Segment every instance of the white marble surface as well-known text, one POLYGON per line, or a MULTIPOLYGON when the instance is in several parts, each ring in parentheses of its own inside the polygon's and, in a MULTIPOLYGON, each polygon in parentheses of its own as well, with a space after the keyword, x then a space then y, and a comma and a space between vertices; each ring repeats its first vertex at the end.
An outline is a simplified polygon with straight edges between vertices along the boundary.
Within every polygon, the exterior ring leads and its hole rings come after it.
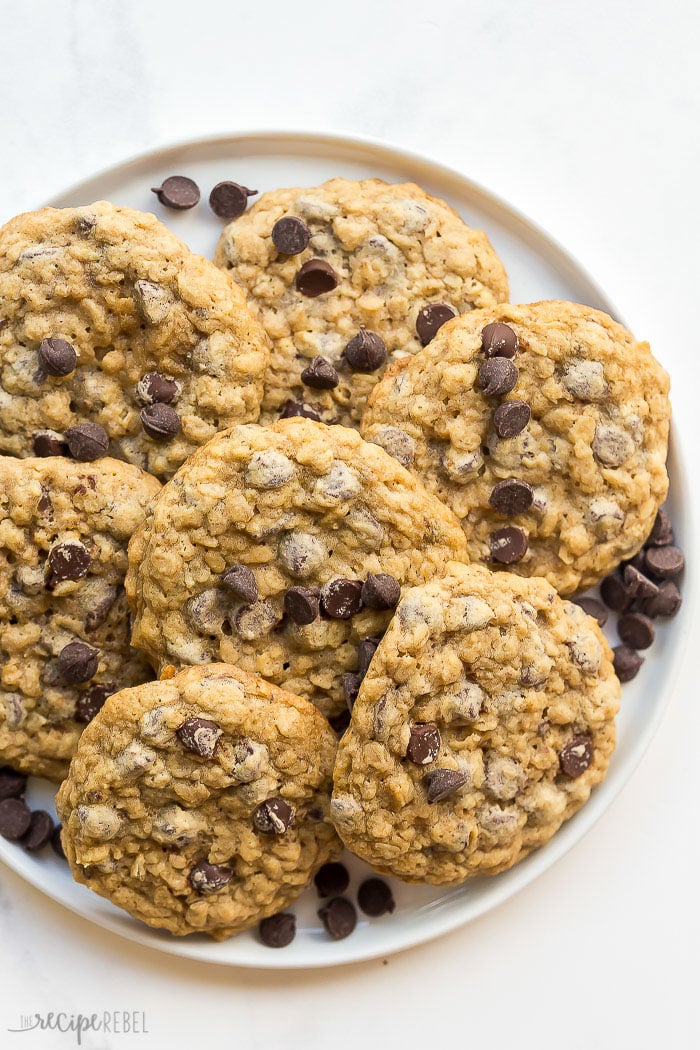
MULTIPOLYGON (((674 410, 686 453, 697 450, 698 348, 697 325, 700 139, 700 10, 692 0, 590 0, 585 4, 506 0, 370 2, 245 5, 233 2, 6 0, 0 3, 0 220, 35 204, 89 173, 139 151, 191 136, 261 127, 337 130, 382 137, 455 166, 517 205, 562 241, 591 270, 638 333, 649 339, 674 379, 674 410)), ((700 910, 698 906, 697 742, 700 737, 696 673, 690 652, 677 681, 674 699, 652 747, 622 794, 589 836, 540 880, 496 912, 440 940, 387 960, 295 976, 232 971, 162 956, 108 935, 51 903, 3 867, 0 874, 0 1046, 49 1048, 76 1045, 69 1035, 6 1032, 23 1012, 145 1010, 150 1035, 84 1037, 90 1050, 143 1045, 176 1048, 207 1042, 291 1050, 368 1045, 486 1045, 494 1047, 646 1050, 661 1045, 685 1050, 698 1045, 700 1030, 695 1002, 700 910)))

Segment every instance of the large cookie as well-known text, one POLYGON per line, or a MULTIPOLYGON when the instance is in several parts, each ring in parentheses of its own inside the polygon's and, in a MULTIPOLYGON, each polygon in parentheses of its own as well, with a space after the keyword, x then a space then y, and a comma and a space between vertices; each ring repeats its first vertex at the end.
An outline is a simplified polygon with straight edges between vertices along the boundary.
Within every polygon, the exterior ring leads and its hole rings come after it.
POLYGON ((452 563, 443 577, 406 591, 364 679, 336 760, 331 815, 345 844, 374 867, 408 881, 447 883, 504 870, 544 843, 588 798, 592 787, 603 779, 614 747, 614 722, 620 691, 607 644, 595 621, 576 605, 559 598, 547 581, 493 573, 482 567, 452 563))
POLYGON ((670 413, 668 377, 644 343, 637 343, 628 331, 600 311, 571 303, 552 301, 519 306, 505 305, 469 314, 449 323, 423 352, 395 366, 374 390, 362 420, 362 436, 383 446, 413 471, 463 522, 470 559, 524 574, 545 576, 562 594, 571 594, 595 582, 637 552, 649 534, 668 487, 666 460, 670 413))
POLYGON ((445 203, 412 184, 391 185, 377 179, 358 181, 336 178, 318 187, 284 189, 265 193, 251 209, 224 229, 214 261, 230 272, 245 289, 272 342, 272 358, 265 384, 262 422, 276 419, 284 412, 301 415, 300 403, 308 406, 325 422, 358 425, 365 400, 389 359, 417 352, 446 317, 508 299, 507 277, 484 232, 472 229, 445 203))
POLYGON ((81 731, 110 693, 153 677, 145 659, 130 647, 130 623, 124 587, 129 539, 146 515, 160 488, 158 481, 135 466, 107 458, 94 463, 79 463, 55 458, 18 460, 0 455, 0 761, 26 772, 61 780, 65 774, 81 731))
POLYGON ((131 542, 127 591, 135 615, 133 644, 147 652, 157 666, 205 663, 216 659, 234 663, 315 702, 328 715, 345 710, 345 697, 359 668, 358 644, 383 633, 396 603, 400 585, 421 582, 442 569, 447 559, 464 554, 464 533, 453 515, 382 449, 364 442, 356 431, 300 419, 287 419, 267 427, 245 426, 221 434, 191 458, 163 490, 153 513, 131 542))
POLYGON ((229 665, 216 664, 184 670, 169 680, 126 689, 108 700, 82 737, 67 778, 57 796, 57 811, 63 824, 62 841, 75 878, 147 924, 181 935, 201 931, 222 940, 291 904, 338 844, 328 813, 336 739, 327 722, 310 703, 229 665))
POLYGON ((211 438, 218 429, 257 419, 269 349, 266 337, 249 312, 240 289, 207 260, 193 254, 153 216, 100 202, 78 209, 46 209, 16 217, 0 230, 0 451, 18 456, 69 454, 84 460, 108 454, 135 464, 162 478, 168 478, 191 452, 211 438))

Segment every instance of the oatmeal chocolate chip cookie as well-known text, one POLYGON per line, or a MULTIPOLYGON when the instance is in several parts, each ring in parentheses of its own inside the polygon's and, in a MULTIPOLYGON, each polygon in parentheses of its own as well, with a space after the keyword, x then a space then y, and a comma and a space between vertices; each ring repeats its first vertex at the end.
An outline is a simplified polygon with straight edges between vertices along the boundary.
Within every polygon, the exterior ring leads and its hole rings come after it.
POLYGON ((139 466, 162 478, 168 478, 193 450, 211 438, 218 429, 258 419, 263 377, 270 353, 267 338, 246 307, 241 289, 209 262, 193 253, 151 215, 100 202, 79 209, 47 209, 18 216, 0 230, 0 451, 17 456, 70 455, 85 462, 109 454, 139 466))
POLYGON ((401 585, 419 583, 442 569, 447 559, 464 555, 464 534, 451 512, 423 489, 422 485, 381 449, 364 442, 356 431, 300 419, 287 419, 267 427, 245 426, 220 434, 186 463, 162 492, 153 512, 131 541, 127 592, 135 616, 133 644, 147 653, 157 666, 207 663, 219 659, 234 663, 313 701, 329 716, 345 709, 344 676, 359 670, 359 643, 382 635, 398 599, 401 585))
POLYGON ((519 306, 506 305, 471 313, 447 325, 424 351, 392 368, 371 394, 360 429, 366 440, 377 442, 418 475, 463 521, 470 560, 508 568, 520 574, 545 576, 562 594, 571 594, 596 582, 639 549, 649 533, 669 485, 665 468, 670 414, 668 377, 644 343, 637 343, 626 329, 598 310, 570 303, 553 301, 519 306))
POLYGON ((63 825, 62 841, 75 878, 150 926, 164 928, 178 936, 201 931, 221 940, 288 906, 339 845, 328 815, 336 739, 327 722, 310 703, 232 666, 215 664, 189 668, 168 680, 125 689, 109 700, 83 734, 68 776, 57 795, 57 809, 63 825))
POLYGON ((95 463, 78 463, 54 458, 18 460, 0 455, 0 761, 26 772, 60 780, 64 777, 81 731, 110 693, 153 677, 147 663, 130 645, 130 621, 124 587, 128 541, 145 516, 161 487, 157 480, 136 467, 107 457, 95 463))
POLYGON ((310 412, 325 422, 358 425, 365 399, 390 360, 416 351, 428 342, 446 319, 473 308, 490 306, 508 298, 507 274, 484 233, 470 228, 445 202, 431 197, 414 184, 392 185, 377 179, 354 181, 337 178, 313 189, 290 188, 267 193, 243 216, 224 229, 214 261, 233 275, 249 294, 250 301, 272 341, 272 358, 265 384, 262 422, 310 412))
POLYGON ((483 567, 451 563, 443 577, 404 592, 395 616, 375 654, 355 702, 350 727, 341 740, 335 767, 331 816, 345 845, 379 870, 410 881, 440 884, 505 870, 545 841, 588 799, 592 787, 603 779, 614 747, 614 722, 620 691, 607 644, 595 621, 576 605, 560 598, 545 580, 492 573, 483 567))

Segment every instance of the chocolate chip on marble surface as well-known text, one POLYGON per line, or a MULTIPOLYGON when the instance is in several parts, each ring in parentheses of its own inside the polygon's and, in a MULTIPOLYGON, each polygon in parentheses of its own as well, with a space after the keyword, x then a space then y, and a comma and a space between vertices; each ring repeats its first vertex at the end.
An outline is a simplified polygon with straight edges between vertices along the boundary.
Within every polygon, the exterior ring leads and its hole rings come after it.
POLYGON ((177 731, 177 735, 184 747, 193 753, 204 758, 212 758, 215 752, 218 741, 222 734, 221 728, 216 722, 198 716, 194 716, 185 720, 177 731))
POLYGON ((595 619, 600 627, 604 626, 608 619, 608 612, 603 603, 594 598, 586 597, 575 599, 575 603, 581 607, 587 614, 595 619))
POLYGON ((222 583, 230 590, 249 604, 253 603, 258 600, 259 593, 255 575, 249 567, 241 564, 237 564, 226 569, 222 576, 222 583))
POLYGON ((318 911, 318 915, 330 937, 335 940, 344 939, 354 931, 358 919, 354 905, 346 898, 338 896, 333 898, 318 911))
POLYGON ((148 372, 139 381, 136 388, 137 397, 142 404, 149 405, 156 403, 169 404, 175 400, 179 394, 180 390, 179 384, 174 380, 168 378, 157 372, 148 372))
POLYGON ((245 212, 247 206, 248 198, 257 194, 258 190, 252 190, 233 181, 227 180, 216 184, 211 191, 209 197, 209 204, 213 212, 220 218, 230 220, 237 218, 245 212))
POLYGON ((31 820, 31 811, 22 799, 11 797, 0 801, 0 836, 10 841, 18 841, 28 831, 31 820))
POLYGON ((76 721, 83 723, 87 723, 92 720, 103 706, 107 698, 117 691, 116 687, 111 684, 96 684, 84 693, 81 693, 76 703, 75 715, 76 721))
POLYGON ((200 861, 191 868, 189 875, 189 881, 192 888, 195 892, 203 896, 208 896, 225 887, 232 880, 234 873, 232 868, 226 865, 212 864, 206 861, 200 861))
POLYGON ((416 765, 425 765, 435 761, 439 753, 441 741, 440 734, 437 726, 432 723, 416 723, 411 726, 406 755, 416 765))
POLYGON ((296 917, 291 913, 279 913, 261 920, 259 924, 259 933, 261 941, 266 947, 277 948, 284 948, 292 942, 296 933, 296 917))
POLYGON ((344 672, 342 676, 342 683, 343 695, 349 712, 351 712, 357 698, 363 677, 359 673, 349 672, 344 672))
POLYGON ((320 591, 316 588, 308 588, 300 586, 292 586, 284 595, 284 610, 293 622, 301 626, 310 624, 318 617, 320 605, 320 591))
POLYGON ((613 664, 616 675, 622 684, 631 681, 637 674, 644 661, 637 651, 626 644, 616 646, 613 650, 613 664))
POLYGON ((140 418, 144 430, 153 440, 164 441, 170 440, 179 433, 181 426, 180 418, 177 413, 170 405, 156 401, 154 404, 145 406, 140 412, 140 418))
POLYGON ((77 361, 77 355, 72 343, 57 337, 51 337, 42 340, 39 349, 38 356, 43 367, 48 374, 55 377, 64 377, 70 375, 75 369, 77 361))
POLYGON ((664 510, 660 509, 657 514, 654 524, 645 545, 649 547, 654 546, 668 546, 674 544, 674 534, 670 519, 664 510))
POLYGON ((383 365, 387 357, 386 347, 382 338, 376 333, 367 331, 364 326, 360 326, 359 332, 347 344, 343 352, 346 361, 355 372, 370 373, 375 371, 383 365))
POLYGON ((648 648, 653 643, 655 636, 655 628, 650 618, 642 613, 632 612, 622 616, 618 622, 618 635, 623 643, 637 650, 648 648))
POLYGON ((496 434, 502 439, 509 439, 520 433, 527 425, 531 417, 531 410, 529 405, 521 400, 512 400, 499 405, 494 414, 493 421, 496 434))
POLYGON ((65 860, 66 858, 61 839, 62 824, 56 824, 53 829, 50 838, 51 847, 54 852, 60 859, 65 860))
POLYGON ((383 880, 376 878, 369 878, 362 882, 358 890, 357 898, 360 909, 370 917, 377 917, 394 912, 396 905, 390 886, 383 880))
POLYGON ((50 840, 54 829, 54 822, 49 813, 43 810, 37 810, 32 812, 29 826, 25 834, 22 836, 21 843, 24 848, 30 852, 38 851, 44 848, 50 840))
POLYGON ((564 745, 559 754, 559 764, 563 773, 571 778, 575 778, 583 774, 589 768, 593 755, 593 746, 591 738, 585 735, 577 735, 564 745))
POLYGON ((260 804, 255 811, 253 817, 253 822, 256 828, 262 832, 282 835, 288 830, 293 818, 294 810, 285 800, 279 797, 271 797, 260 804))
POLYGON ((104 427, 96 423, 88 422, 69 427, 64 434, 71 456, 75 459, 82 462, 92 462, 107 454, 109 443, 109 436, 104 427))
POLYGON ((0 801, 9 798, 15 798, 23 796, 25 792, 27 783, 27 775, 17 771, 8 766, 0 767, 0 801))
POLYGON ((606 577, 602 582, 600 588, 601 597, 606 606, 613 611, 622 612, 628 607, 632 600, 632 596, 622 577, 618 573, 613 573, 606 577))
POLYGON ((400 598, 401 588, 398 580, 389 574, 383 573, 369 573, 362 586, 361 596, 363 605, 371 610, 387 610, 395 608, 400 598))
POLYGON ((311 238, 311 232, 303 220, 295 216, 284 216, 275 222, 271 232, 272 242, 279 253, 287 255, 297 255, 305 250, 311 238))
POLYGON ((679 547, 671 545, 667 546, 651 547, 646 550, 645 565, 648 572, 657 579, 661 580, 674 578, 683 571, 685 564, 684 556, 679 547))
POLYGON ((44 458, 52 456, 69 456, 69 447, 63 436, 53 431, 38 431, 34 434, 33 441, 33 451, 35 456, 44 458))
POLYGON ((478 384, 480 389, 485 397, 494 397, 503 395, 512 391, 518 380, 518 369, 510 359, 502 357, 494 357, 488 359, 480 365, 478 372, 478 384))
POLYGON ((528 483, 514 478, 509 478, 500 481, 495 485, 489 497, 489 502, 492 508, 504 516, 516 515, 527 511, 532 504, 534 497, 533 489, 528 483))
POLYGON ((290 399, 285 404, 280 415, 280 419, 296 417, 301 417, 310 419, 319 423, 321 418, 318 412, 313 408, 302 402, 290 399))
POLYGON ((494 357, 512 358, 518 352, 519 342, 516 332, 508 324, 501 322, 492 322, 484 327, 482 331, 482 349, 487 358, 494 357))
POLYGON ((313 298, 333 290, 338 285, 338 278, 332 266, 323 259, 313 258, 302 265, 295 278, 295 286, 304 296, 313 298))
POLYGON ((381 639, 374 637, 366 637, 359 642, 358 647, 358 672, 360 679, 364 678, 381 639))
POLYGON ((455 792, 465 784, 468 778, 466 772, 445 768, 438 768, 426 774, 424 781, 426 788, 428 803, 432 804, 444 800, 455 792))
POLYGON ((315 389, 333 389, 339 384, 339 377, 337 372, 333 365, 324 357, 317 355, 312 359, 310 363, 301 373, 301 380, 305 385, 315 389))
POLYGON ((490 546, 491 558, 495 561, 502 564, 512 564, 520 561, 527 551, 528 545, 527 535, 523 529, 513 526, 507 526, 490 533, 490 546))
POLYGON ((416 320, 416 332, 423 346, 427 346, 445 323, 457 316, 457 312, 450 304, 437 302, 426 305, 418 312, 416 320))
POLYGON ((99 651, 82 642, 76 641, 65 645, 58 656, 58 666, 59 672, 64 681, 73 684, 83 683, 90 680, 97 673, 99 662, 99 651))
POLYGON ((333 619, 347 620, 358 613, 362 607, 362 581, 343 578, 335 578, 324 585, 321 589, 321 607, 325 615, 333 619))
POLYGON ((177 210, 186 210, 196 206, 200 199, 200 190, 196 183, 190 178, 183 176, 170 176, 164 180, 161 186, 152 188, 152 192, 155 193, 160 203, 169 208, 177 210))
POLYGON ((341 862, 330 862, 323 865, 314 876, 314 882, 319 896, 323 898, 337 896, 343 894, 349 885, 350 878, 347 868, 341 862))
POLYGON ((91 557, 85 546, 78 541, 68 541, 64 543, 57 544, 50 549, 47 560, 46 586, 50 588, 66 580, 76 581, 84 577, 88 572, 91 562, 91 557))
POLYGON ((664 580, 659 583, 656 595, 644 600, 642 605, 644 613, 651 618, 662 617, 671 617, 675 615, 680 607, 682 602, 680 591, 673 580, 664 580))

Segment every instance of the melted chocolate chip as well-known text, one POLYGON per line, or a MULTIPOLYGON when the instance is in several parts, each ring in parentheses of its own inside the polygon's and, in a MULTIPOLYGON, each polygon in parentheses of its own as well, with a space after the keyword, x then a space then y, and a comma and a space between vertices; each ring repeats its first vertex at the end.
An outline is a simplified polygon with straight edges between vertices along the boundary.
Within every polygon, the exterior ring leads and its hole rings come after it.
POLYGON ((585 735, 578 735, 562 747, 559 756, 559 764, 563 773, 571 778, 575 778, 583 774, 589 768, 593 755, 593 746, 591 738, 585 735))
POLYGON ((370 573, 362 586, 362 602, 365 607, 374 610, 386 610, 395 608, 399 601, 401 588, 398 580, 389 574, 381 573, 376 574, 370 573))
POLYGON ((358 613, 362 607, 362 585, 360 581, 341 578, 337 578, 328 582, 321 590, 321 607, 326 616, 335 619, 347 620, 358 613))
POLYGON ((293 808, 283 799, 279 797, 272 797, 261 803, 257 808, 253 816, 253 822, 256 828, 262 832, 283 835, 288 829, 292 821, 294 813, 293 808))
POLYGON ((414 764, 425 765, 435 761, 439 754, 441 742, 440 734, 437 725, 430 723, 418 723, 411 726, 409 742, 407 748, 407 756, 414 764))
POLYGON ((295 282, 297 290, 307 297, 315 297, 333 290, 338 285, 338 278, 330 264, 320 259, 312 259, 305 262, 296 275, 295 282))
POLYGON ((527 425, 531 417, 531 408, 526 402, 519 400, 512 400, 499 405, 494 414, 493 421, 496 434, 502 439, 509 439, 520 433, 527 425))
POLYGON ((64 543, 56 545, 50 549, 47 560, 46 585, 50 588, 66 580, 76 581, 82 578, 87 574, 91 561, 91 556, 83 544, 77 541, 69 541, 64 543))
POLYGON ((534 495, 532 487, 525 482, 514 478, 509 478, 499 481, 494 487, 489 498, 489 502, 493 509, 505 516, 513 516, 527 511, 533 503, 534 495))
POLYGON ((528 545, 527 535, 523 529, 512 526, 508 526, 491 532, 490 541, 491 558, 495 561, 502 564, 512 564, 521 560, 527 551, 528 545))
POLYGON ((426 774, 424 781, 426 788, 428 803, 432 804, 443 800, 451 795, 465 784, 468 778, 466 773, 446 768, 438 768, 426 774))
POLYGON ((518 370, 511 360, 503 357, 494 357, 488 359, 480 365, 478 372, 478 385, 485 397, 494 397, 506 394, 513 390, 517 382, 518 376, 518 370))
POLYGON ((90 680, 97 673, 99 662, 99 654, 97 650, 79 641, 68 643, 61 651, 58 658, 58 668, 62 678, 67 682, 73 684, 83 683, 90 680))
POLYGON ((241 564, 236 564, 225 571, 222 576, 222 583, 247 603, 252 604, 258 600, 259 592, 255 576, 250 568, 241 564))
POLYGON ((484 327, 482 331, 482 349, 487 358, 494 357, 513 358, 517 352, 519 347, 518 335, 508 324, 501 322, 492 322, 484 327))
POLYGON ((104 705, 107 698, 117 691, 115 686, 111 684, 95 684, 88 690, 80 695, 76 703, 75 716, 76 721, 83 723, 88 723, 94 718, 104 705))
POLYGON ((432 303, 423 307, 418 313, 416 320, 416 331, 423 347, 430 342, 445 323, 457 316, 457 311, 450 305, 446 303, 432 303))
POLYGON ((285 404, 280 415, 280 419, 296 417, 301 417, 310 419, 319 423, 321 417, 313 408, 301 402, 293 400, 288 400, 285 404))
POLYGON ((65 433, 66 440, 71 456, 78 461, 91 462, 107 454, 109 444, 109 436, 104 427, 97 423, 87 422, 68 428, 65 433))
POLYGON ((218 741, 222 734, 222 730, 216 722, 196 716, 187 719, 177 730, 177 735, 184 747, 198 756, 209 759, 213 757, 218 741))
POLYGON ((179 387, 177 382, 164 376, 157 372, 149 372, 144 375, 137 385, 136 391, 138 399, 145 405, 150 405, 154 403, 161 403, 168 404, 174 401, 179 393, 179 387))
POLYGON ((200 895, 207 896, 212 894, 223 888, 232 880, 234 872, 231 867, 225 865, 211 864, 206 861, 200 861, 191 868, 189 875, 189 881, 193 890, 200 895))
POLYGON ((220 218, 230 220, 237 218, 245 212, 247 206, 248 198, 257 194, 258 190, 252 190, 233 181, 221 181, 214 186, 209 196, 209 204, 213 212, 220 218))
POLYGON ((361 680, 365 677, 378 646, 381 639, 373 637, 366 637, 359 642, 358 649, 358 673, 361 680))
POLYGON ((70 375, 75 369, 77 361, 77 354, 71 343, 57 337, 53 337, 42 340, 39 350, 39 358, 43 367, 48 374, 55 377, 64 377, 70 375))
POLYGON ((308 366, 301 372, 301 379, 304 384, 315 389, 334 389, 339 383, 339 377, 335 368, 328 360, 321 356, 317 355, 312 360, 308 366))
POLYGON ((157 402, 141 409, 140 418, 144 430, 153 440, 164 441, 172 439, 181 429, 180 419, 176 411, 168 404, 157 402))
POLYGON ((67 442, 60 436, 52 432, 44 431, 39 431, 34 434, 33 441, 33 451, 35 456, 43 458, 53 456, 63 456, 67 457, 69 454, 69 448, 67 442))
POLYGON ((355 372, 369 373, 374 372, 384 364, 387 358, 386 346, 382 338, 377 334, 366 330, 364 326, 360 326, 360 331, 346 345, 343 353, 348 364, 355 372))
POLYGON ((292 256, 299 254, 305 250, 310 240, 311 233, 308 227, 300 218, 293 216, 284 216, 275 223, 272 229, 271 235, 273 243, 279 253, 292 256))
POLYGON ((192 179, 182 176, 172 176, 165 179, 161 186, 152 189, 161 204, 169 208, 177 210, 186 210, 195 206, 200 201, 200 191, 197 185, 192 179))
POLYGON ((313 622, 319 615, 320 599, 320 591, 316 588, 308 588, 300 586, 292 586, 284 595, 284 610, 293 622, 299 625, 307 625, 313 622))

